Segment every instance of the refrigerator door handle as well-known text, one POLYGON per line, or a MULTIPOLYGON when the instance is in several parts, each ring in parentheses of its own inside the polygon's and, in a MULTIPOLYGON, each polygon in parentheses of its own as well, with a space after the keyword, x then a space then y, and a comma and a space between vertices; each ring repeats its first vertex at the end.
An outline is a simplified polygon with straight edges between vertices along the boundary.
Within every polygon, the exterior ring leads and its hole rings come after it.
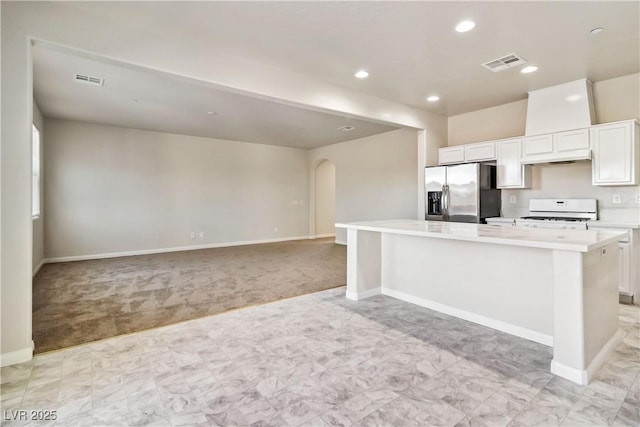
POLYGON ((449 186, 445 184, 442 188, 442 215, 444 220, 448 220, 449 197, 449 186))

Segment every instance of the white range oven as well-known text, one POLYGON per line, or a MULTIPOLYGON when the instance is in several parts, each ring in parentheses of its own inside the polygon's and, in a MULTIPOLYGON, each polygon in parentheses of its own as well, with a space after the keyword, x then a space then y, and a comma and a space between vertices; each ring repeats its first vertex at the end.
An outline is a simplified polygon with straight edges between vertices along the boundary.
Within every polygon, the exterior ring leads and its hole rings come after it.
POLYGON ((597 219, 597 199, 531 199, 529 203, 529 215, 521 218, 515 219, 515 225, 519 226, 535 228, 583 229, 588 229, 588 221, 597 219))

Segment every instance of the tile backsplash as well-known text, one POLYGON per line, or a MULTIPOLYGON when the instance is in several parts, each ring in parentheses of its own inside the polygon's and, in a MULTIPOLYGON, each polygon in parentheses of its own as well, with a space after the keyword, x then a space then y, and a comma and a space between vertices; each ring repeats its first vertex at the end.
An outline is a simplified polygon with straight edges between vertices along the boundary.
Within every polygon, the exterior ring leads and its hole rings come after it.
POLYGON ((548 164, 534 165, 532 171, 532 188, 526 189, 502 190, 502 217, 519 217, 527 215, 529 200, 533 198, 594 198, 598 200, 599 216, 603 220, 635 221, 640 222, 640 186, 618 186, 614 187, 592 186, 591 181, 591 161, 566 164, 548 164), (619 196, 621 203, 613 203, 614 196, 619 196), (516 197, 515 203, 510 203, 511 195, 516 197))

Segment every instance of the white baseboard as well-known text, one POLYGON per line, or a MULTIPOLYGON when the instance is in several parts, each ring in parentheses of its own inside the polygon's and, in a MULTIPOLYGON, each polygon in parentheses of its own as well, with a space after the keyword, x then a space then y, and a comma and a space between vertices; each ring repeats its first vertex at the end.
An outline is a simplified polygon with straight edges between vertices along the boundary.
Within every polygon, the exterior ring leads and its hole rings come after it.
POLYGON ((322 238, 335 237, 335 233, 329 233, 327 234, 317 234, 313 237, 316 238, 322 238))
POLYGON ((346 247, 347 243, 347 242, 343 240, 336 239, 335 242, 336 244, 345 245, 346 247))
POLYGON ((516 336, 523 338, 549 346, 553 346, 553 336, 548 335, 501 321, 432 301, 383 287, 381 291, 382 294, 389 296, 427 308, 485 326, 516 336))
POLYGON ((373 296, 378 295, 382 292, 380 287, 361 292, 353 292, 347 291, 346 294, 346 298, 350 299, 355 301, 365 299, 373 296))
POLYGON ((0 356, 0 366, 3 367, 16 364, 27 362, 31 360, 33 356, 34 342, 31 342, 31 347, 6 353, 2 353, 0 356))
POLYGON ((555 360, 551 360, 550 370, 553 374, 561 377, 578 384, 583 385, 588 384, 588 375, 587 370, 582 370, 570 367, 564 364, 560 363, 555 360))
POLYGON ((607 358, 624 335, 619 329, 614 336, 610 339, 596 356, 586 369, 578 369, 559 362, 554 359, 551 362, 551 373, 571 381, 580 385, 588 385, 607 358))
POLYGON ((32 274, 32 278, 35 277, 45 263, 45 259, 42 259, 40 262, 33 271, 32 274))
POLYGON ((255 240, 206 244, 176 247, 148 249, 131 251, 103 253, 86 255, 59 257, 47 258, 43 260, 43 263, 50 263, 89 260, 133 256, 155 254, 171 252, 187 251, 204 249, 230 247, 237 246, 280 242, 302 240, 307 240, 311 236, 296 236, 294 237, 255 240))

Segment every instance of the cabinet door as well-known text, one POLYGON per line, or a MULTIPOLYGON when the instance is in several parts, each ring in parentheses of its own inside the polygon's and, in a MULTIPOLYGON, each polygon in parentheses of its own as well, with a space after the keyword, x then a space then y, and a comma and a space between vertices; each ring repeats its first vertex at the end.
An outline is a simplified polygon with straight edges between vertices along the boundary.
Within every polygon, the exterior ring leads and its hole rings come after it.
POLYGON ((454 147, 439 148, 439 165, 458 163, 464 163, 464 146, 456 146, 454 147))
POLYGON ((589 129, 582 129, 578 130, 558 133, 553 135, 554 152, 563 152, 567 151, 588 149, 590 148, 589 139, 589 129))
POLYGON ((491 142, 487 143, 477 144, 464 145, 465 153, 465 162, 496 160, 496 154, 495 150, 496 144, 495 142, 491 142))
POLYGON ((548 134, 546 135, 540 135, 528 137, 523 137, 523 157, 534 155, 545 154, 549 154, 553 153, 553 134, 548 134))
POLYGON ((522 139, 516 138, 497 142, 497 184, 498 188, 530 188, 531 165, 522 165, 520 162, 522 151, 522 139))
POLYGON ((619 291, 628 294, 632 295, 630 277, 630 242, 620 242, 619 245, 620 255, 619 260, 620 276, 619 291))
POLYGON ((594 185, 637 185, 637 141, 638 133, 636 129, 637 123, 630 121, 607 125, 592 127, 590 133, 593 151, 592 172, 592 180, 594 185))

